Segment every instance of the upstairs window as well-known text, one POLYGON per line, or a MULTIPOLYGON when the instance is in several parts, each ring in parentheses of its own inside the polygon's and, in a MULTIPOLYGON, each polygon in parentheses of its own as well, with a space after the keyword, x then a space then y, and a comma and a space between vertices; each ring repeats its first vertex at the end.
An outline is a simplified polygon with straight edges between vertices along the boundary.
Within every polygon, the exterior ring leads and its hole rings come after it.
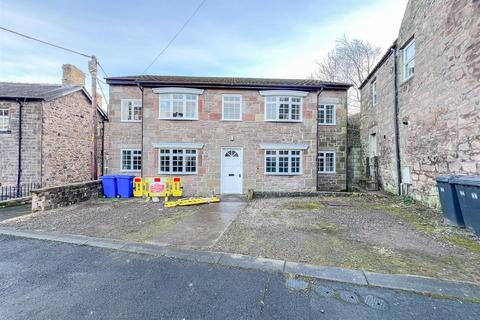
POLYGON ((223 120, 228 121, 241 121, 242 119, 242 97, 239 95, 223 95, 222 98, 222 109, 223 120))
POLYGON ((325 125, 335 125, 336 123, 336 106, 333 104, 321 104, 319 107, 319 123, 325 125))
POLYGON ((135 149, 122 149, 121 152, 121 170, 124 171, 140 171, 141 169, 142 159, 141 154, 141 150, 135 149))
POLYGON ((170 94, 160 94, 160 107, 159 118, 162 119, 191 120, 198 120, 198 95, 190 94, 183 94, 174 93, 170 94))
POLYGON ((404 74, 404 80, 407 80, 412 77, 414 73, 415 63, 415 42, 413 38, 405 47, 403 50, 403 54, 404 74))
POLYGON ((327 152, 321 151, 317 154, 319 155, 318 157, 319 165, 318 167, 319 173, 335 173, 335 165, 336 167, 335 161, 336 163, 335 156, 335 152, 327 152))
POLYGON ((377 84, 375 79, 371 84, 371 106, 374 107, 376 106, 377 102, 377 84))
POLYGON ((265 96, 266 107, 265 116, 265 121, 274 121, 297 122, 301 122, 302 106, 302 98, 298 97, 282 96, 265 96))
POLYGON ((9 130, 9 109, 7 108, 0 108, 0 131, 5 131, 9 130))
POLYGON ((301 174, 302 170, 301 165, 301 150, 265 150, 265 174, 270 175, 296 175, 301 174))
POLYGON ((140 122, 141 120, 141 107, 142 109, 141 100, 139 99, 122 99, 121 102, 121 121, 130 122, 140 122))
POLYGON ((197 154, 197 150, 193 149, 159 149, 159 174, 196 174, 198 169, 197 154))

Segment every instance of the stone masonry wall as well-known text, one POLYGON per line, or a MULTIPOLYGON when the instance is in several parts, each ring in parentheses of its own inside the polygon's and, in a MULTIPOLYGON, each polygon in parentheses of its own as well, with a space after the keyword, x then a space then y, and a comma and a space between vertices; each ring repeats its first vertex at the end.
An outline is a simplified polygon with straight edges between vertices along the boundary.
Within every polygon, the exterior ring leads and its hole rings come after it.
MULTIPOLYGON (((39 184, 41 181, 41 103, 37 102, 25 102, 22 111, 22 170, 21 183, 34 183, 39 184)), ((19 104, 14 101, 5 101, 0 101, 0 107, 8 107, 9 111, 9 121, 10 129, 6 132, 0 132, 0 185, 5 186, 11 186, 16 185, 17 181, 18 165, 18 145, 19 123, 19 104)))
POLYGON ((39 189, 32 191, 32 211, 43 211, 66 206, 96 198, 102 195, 102 185, 100 180, 96 180, 94 181, 90 181, 65 185, 61 186, 39 189))
POLYGON ((83 92, 79 91, 49 102, 44 102, 43 113, 43 126, 42 143, 43 163, 42 167, 43 179, 43 185, 46 187, 61 185, 74 182, 87 181, 91 179, 91 153, 92 149, 91 128, 91 104, 83 92))
POLYGON ((319 100, 319 104, 326 103, 332 103, 336 104, 336 125, 328 125, 318 124, 318 151, 334 151, 336 159, 336 168, 335 173, 318 173, 318 179, 317 183, 319 191, 347 191, 347 166, 347 113, 347 92, 337 91, 335 92, 322 92, 319 100))
POLYGON ((361 147, 360 124, 360 112, 352 115, 348 115, 347 134, 347 184, 348 190, 353 190, 358 184, 358 180, 363 176, 363 172, 361 156, 361 147))
MULTIPOLYGON (((480 1, 464 0, 447 0, 443 1, 411 0, 408 4, 400 30, 398 41, 399 90, 398 94, 399 110, 401 160, 402 167, 410 170, 412 178, 411 192, 414 198, 434 207, 439 206, 435 177, 446 174, 480 174, 480 1), (403 47, 413 36, 416 41, 415 76, 404 82, 402 66, 403 47)), ((388 142, 393 135, 393 131, 387 130, 390 126, 379 122, 390 122, 393 116, 393 98, 388 97, 376 116, 370 117, 367 109, 370 99, 367 85, 362 92, 362 112, 364 116, 363 141, 365 143, 368 130, 374 129, 369 125, 376 121, 381 135, 386 134, 384 146, 379 148, 383 182, 386 186, 393 185, 395 181, 393 142, 388 142)), ((391 83, 387 75, 391 70, 391 59, 379 69, 376 76, 378 81, 391 83)), ((384 94, 389 95, 388 86, 386 91, 378 93, 379 99, 385 99, 384 94)), ((382 141, 383 137, 378 136, 376 141, 382 141)))
MULTIPOLYGON (((188 142, 203 143, 204 147, 199 150, 199 164, 198 175, 183 175, 184 183, 184 191, 186 195, 220 193, 221 147, 243 147, 243 192, 252 189, 260 191, 280 191, 284 190, 311 191, 316 190, 316 119, 317 115, 316 100, 316 93, 311 93, 303 99, 303 123, 286 123, 264 122, 264 98, 255 90, 206 90, 199 98, 199 121, 158 120, 159 96, 146 87, 144 99, 144 153, 143 158, 144 176, 158 176, 158 150, 153 147, 154 142, 188 142), (264 150, 260 149, 259 143, 275 143, 308 144, 309 148, 303 152, 303 174, 295 176, 272 176, 264 174, 264 150), (222 94, 241 94, 243 102, 242 122, 222 121, 222 94)), ((109 173, 120 173, 120 149, 125 148, 141 148, 141 123, 120 122, 120 99, 142 98, 139 88, 124 86, 110 86, 110 97, 109 122, 106 130, 107 134, 106 147, 109 159, 108 161, 109 173)), ((343 102, 343 96, 335 92, 325 92, 321 95, 330 96, 343 102)), ((344 188, 345 182, 342 180, 340 189, 344 188)), ((340 111, 344 106, 339 106, 340 111)))

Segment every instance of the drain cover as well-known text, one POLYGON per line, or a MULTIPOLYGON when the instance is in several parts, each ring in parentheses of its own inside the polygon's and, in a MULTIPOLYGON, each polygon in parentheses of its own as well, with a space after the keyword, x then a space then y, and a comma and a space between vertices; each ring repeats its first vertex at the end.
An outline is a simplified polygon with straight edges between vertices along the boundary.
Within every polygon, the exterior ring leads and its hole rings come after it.
POLYGON ((323 297, 331 297, 335 296, 335 293, 333 289, 329 287, 325 286, 318 285, 316 286, 315 287, 315 292, 319 295, 323 297))
POLYGON ((358 297, 355 293, 347 291, 343 291, 341 292, 340 293, 340 298, 345 301, 349 303, 356 304, 357 304, 360 302, 358 297))
POLYGON ((388 307, 387 302, 384 300, 380 298, 373 295, 368 295, 364 297, 364 300, 365 304, 374 309, 380 310, 382 311, 387 309, 388 307))

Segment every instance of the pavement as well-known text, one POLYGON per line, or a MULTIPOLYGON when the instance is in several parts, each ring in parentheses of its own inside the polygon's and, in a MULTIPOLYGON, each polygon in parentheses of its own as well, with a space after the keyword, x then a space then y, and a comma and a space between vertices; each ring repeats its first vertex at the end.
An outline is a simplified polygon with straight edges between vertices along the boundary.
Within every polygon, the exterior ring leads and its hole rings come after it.
MULTIPOLYGON (((323 278, 304 277, 285 272, 288 263, 282 264, 283 271, 277 269, 277 264, 267 259, 256 261, 237 255, 227 255, 217 258, 204 252, 178 251, 172 251, 156 246, 76 236, 62 236, 74 243, 64 243, 59 235, 55 241, 0 235, 0 319, 184 319, 426 319, 478 319, 480 304, 447 296, 431 295, 346 282, 325 280, 328 276, 328 269, 323 270, 323 278)), ((297 264, 297 272, 306 269, 297 264)), ((480 291, 470 291, 468 295, 476 294, 480 291)), ((43 235, 53 240, 54 235, 43 235)), ((464 293, 470 290, 464 286, 464 293)))
POLYGON ((196 209, 195 214, 183 219, 167 230, 162 231, 159 235, 154 236, 148 243, 152 243, 160 245, 169 245, 178 247, 201 248, 207 248, 213 246, 218 240, 228 227, 235 219, 239 213, 246 205, 246 203, 232 200, 225 202, 222 198, 223 202, 199 206, 196 209))
POLYGON ((1 208, 0 209, 0 221, 2 221, 13 218, 32 213, 32 205, 30 204, 26 204, 24 205, 12 206, 1 208))

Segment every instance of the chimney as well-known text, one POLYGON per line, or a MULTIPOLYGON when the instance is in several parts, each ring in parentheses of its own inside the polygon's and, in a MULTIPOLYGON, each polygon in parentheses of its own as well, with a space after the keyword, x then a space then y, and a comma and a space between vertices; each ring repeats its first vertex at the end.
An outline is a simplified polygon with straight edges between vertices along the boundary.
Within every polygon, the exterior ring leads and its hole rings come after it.
POLYGON ((75 66, 71 64, 65 64, 63 65, 62 66, 63 73, 62 80, 62 84, 65 85, 85 86, 85 74, 79 69, 75 66))

